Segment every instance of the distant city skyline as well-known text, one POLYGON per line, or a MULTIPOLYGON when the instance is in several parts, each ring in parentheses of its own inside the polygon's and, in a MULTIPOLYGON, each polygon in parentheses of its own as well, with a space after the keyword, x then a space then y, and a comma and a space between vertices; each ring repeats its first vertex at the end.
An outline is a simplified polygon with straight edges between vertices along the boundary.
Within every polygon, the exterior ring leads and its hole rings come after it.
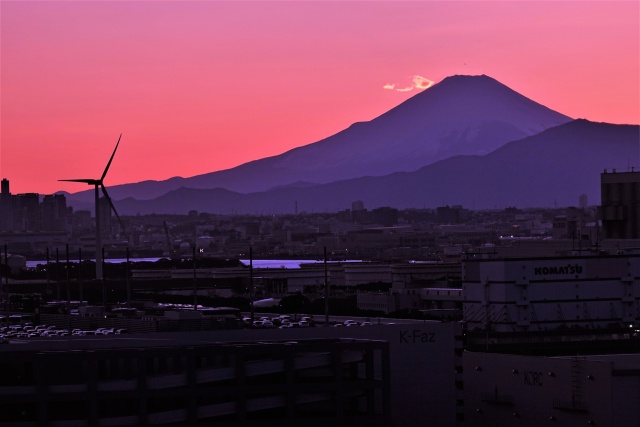
POLYGON ((636 124, 640 123, 639 66, 640 5, 636 1, 624 2, 269 2, 62 2, 1 2, 2 103, 0 113, 0 177, 11 180, 11 193, 68 191, 73 193, 90 189, 85 185, 57 182, 67 177, 95 177, 101 173, 121 132, 122 140, 105 185, 192 176, 225 169, 321 140, 357 122, 370 120, 453 74, 489 75, 535 101, 568 116, 602 122, 636 124))

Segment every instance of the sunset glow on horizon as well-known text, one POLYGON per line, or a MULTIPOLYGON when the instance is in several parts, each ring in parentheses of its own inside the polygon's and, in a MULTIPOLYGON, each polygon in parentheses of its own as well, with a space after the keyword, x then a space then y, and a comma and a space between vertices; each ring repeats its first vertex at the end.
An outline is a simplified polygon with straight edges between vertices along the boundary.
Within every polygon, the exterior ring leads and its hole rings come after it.
POLYGON ((0 2, 0 55, 2 96, 0 100, 0 177, 11 180, 11 193, 68 191, 74 193, 90 187, 57 180, 75 178, 99 178, 122 132, 122 140, 105 181, 106 185, 193 176, 233 167, 318 141, 359 122, 371 120, 453 74, 488 75, 534 101, 571 117, 620 124, 640 123, 640 5, 637 1, 609 2, 504 2, 440 1, 416 2, 226 2, 209 1, 175 2, 125 1, 112 2, 0 2))

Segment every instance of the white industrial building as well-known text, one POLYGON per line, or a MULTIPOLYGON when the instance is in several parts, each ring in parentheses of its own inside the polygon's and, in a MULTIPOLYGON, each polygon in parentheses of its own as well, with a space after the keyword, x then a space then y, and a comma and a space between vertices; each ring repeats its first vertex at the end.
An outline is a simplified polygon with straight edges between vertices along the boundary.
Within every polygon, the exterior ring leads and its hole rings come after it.
POLYGON ((562 328, 578 328, 591 329, 613 327, 640 322, 640 255, 620 251, 619 255, 574 256, 547 258, 475 259, 466 260, 463 265, 463 306, 464 320, 469 330, 482 329, 505 332, 528 331, 541 331, 562 328))
POLYGON ((440 309, 455 310, 462 299, 461 289, 446 287, 450 279, 459 279, 461 272, 461 263, 429 262, 414 262, 393 264, 389 266, 392 286, 389 292, 367 293, 358 293, 357 298, 358 309, 382 311, 387 314, 398 310, 409 309, 425 310, 432 309, 440 309))

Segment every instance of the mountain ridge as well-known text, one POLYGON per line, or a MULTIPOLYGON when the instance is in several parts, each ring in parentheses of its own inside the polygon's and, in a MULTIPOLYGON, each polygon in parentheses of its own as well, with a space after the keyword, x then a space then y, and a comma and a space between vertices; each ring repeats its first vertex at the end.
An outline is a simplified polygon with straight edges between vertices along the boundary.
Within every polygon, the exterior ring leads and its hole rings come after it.
POLYGON ((599 200, 599 174, 605 169, 622 168, 629 159, 640 160, 640 127, 636 125, 616 125, 579 119, 546 130, 538 134, 514 141, 486 155, 461 155, 448 158, 411 172, 399 172, 379 177, 371 176, 339 181, 302 188, 278 188, 270 191, 242 194, 222 189, 185 189, 182 194, 172 192, 153 200, 137 201, 130 199, 118 201, 118 208, 127 214, 146 213, 170 213, 177 206, 213 213, 292 213, 296 202, 301 211, 316 212, 346 210, 354 200, 363 200, 368 208, 387 206, 402 208, 436 207, 448 204, 459 204, 487 209, 499 206, 549 207, 557 203, 568 206, 575 205, 580 194, 586 193, 590 200, 599 200), (186 193, 196 196, 189 205, 183 197, 186 193))
MULTIPOLYGON (((451 156, 462 154, 486 154, 509 142, 567 122, 572 119, 529 99, 488 76, 458 76, 449 77, 367 122, 357 122, 342 131, 316 142, 298 147, 277 155, 251 161, 236 167, 186 178, 176 177, 161 181, 148 181, 109 187, 110 195, 116 200, 128 197, 151 199, 182 186, 193 188, 224 188, 241 193, 251 193, 302 181, 324 183, 370 175, 380 176, 399 171, 411 171, 451 156)), ((69 198, 71 204, 82 200, 91 201, 93 196, 91 190, 75 194, 69 198)))

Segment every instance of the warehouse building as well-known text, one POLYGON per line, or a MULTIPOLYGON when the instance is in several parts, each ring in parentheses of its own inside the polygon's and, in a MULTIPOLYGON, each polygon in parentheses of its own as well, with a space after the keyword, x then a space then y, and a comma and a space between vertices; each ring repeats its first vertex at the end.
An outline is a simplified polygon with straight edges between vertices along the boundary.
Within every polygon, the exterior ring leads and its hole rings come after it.
POLYGON ((625 251, 617 255, 572 256, 548 258, 470 259, 463 263, 463 317, 469 330, 481 329, 506 332, 521 331, 540 331, 567 328, 599 329, 640 323, 640 255, 625 251))

